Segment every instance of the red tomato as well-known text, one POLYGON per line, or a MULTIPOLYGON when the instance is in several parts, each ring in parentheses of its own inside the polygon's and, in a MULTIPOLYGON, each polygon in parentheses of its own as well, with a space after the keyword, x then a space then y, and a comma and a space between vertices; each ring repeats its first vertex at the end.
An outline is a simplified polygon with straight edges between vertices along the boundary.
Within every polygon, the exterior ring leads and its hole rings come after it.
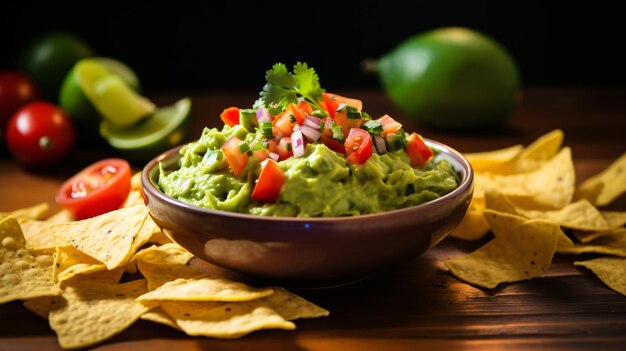
POLYGON ((356 119, 351 119, 347 117, 347 112, 344 110, 335 112, 334 120, 336 124, 340 126, 344 135, 347 136, 351 128, 357 128, 361 126, 362 122, 362 118, 356 119))
POLYGON ((388 135, 397 133, 402 127, 402 125, 391 117, 389 115, 385 114, 385 115, 377 119, 377 121, 381 122, 383 128, 383 132, 380 134, 384 137, 388 136, 388 135))
POLYGON ((308 101, 304 100, 303 100, 299 102, 298 107, 307 114, 312 114, 312 108, 308 101))
POLYGON ((0 129, 4 129, 8 120, 9 120, 14 112, 27 103, 38 99, 39 95, 39 91, 33 82, 26 77, 18 73, 9 71, 0 72, 0 129))
POLYGON ((430 160, 433 155, 433 151, 426 145, 422 139, 417 133, 413 132, 407 140, 407 146, 405 151, 410 158, 412 167, 418 167, 423 165, 430 160))
POLYGON ((293 132, 293 128, 296 123, 295 118, 289 109, 285 112, 276 117, 273 121, 273 135, 290 136, 293 132))
POLYGON ((333 120, 330 118, 326 118, 324 122, 324 127, 321 138, 322 143, 323 143, 332 150, 339 153, 345 154, 346 150, 344 144, 339 141, 333 137, 333 133, 331 128, 333 120))
POLYGON ((355 164, 363 164, 371 157, 372 153, 372 139, 369 133, 363 129, 357 128, 352 128, 349 133, 344 144, 347 154, 347 160, 355 164))
POLYGON ((276 162, 270 159, 268 159, 266 164, 261 171, 260 175, 254 188, 251 197, 258 201, 271 203, 275 202, 278 198, 286 177, 276 162))
POLYGON ((99 161, 87 167, 62 184, 56 196, 56 202, 67 210, 74 214, 78 220, 92 217, 118 209, 125 201, 130 193, 131 183, 131 169, 129 163, 122 159, 111 158, 99 161))
POLYGON ((221 112, 220 117, 225 124, 230 126, 231 127, 235 126, 235 125, 239 124, 239 108, 235 107, 230 107, 225 109, 224 109, 222 113, 221 112))
POLYGON ((362 111, 362 101, 345 97, 335 94, 327 93, 323 93, 322 95, 328 112, 331 118, 334 118, 338 107, 342 102, 349 106, 355 107, 358 111, 362 111))
POLYGON ((62 159, 71 151, 75 138, 74 128, 70 119, 60 108, 47 102, 37 101, 28 104, 17 111, 9 121, 6 131, 6 139, 8 147, 14 157, 21 163, 34 166, 51 164, 62 159))
POLYGON ((277 147, 276 152, 278 153, 280 162, 281 161, 293 156, 293 153, 291 141, 291 137, 282 137, 277 147))
POLYGON ((302 125, 303 124, 306 117, 305 111, 304 111, 298 106, 294 104, 289 104, 288 109, 295 118, 298 125, 302 125))
POLYGON ((239 139, 235 136, 232 136, 222 145, 221 149, 223 152, 231 169, 235 175, 235 176, 239 175, 244 168, 248 160, 248 156, 246 152, 241 152, 240 145, 243 141, 239 139))

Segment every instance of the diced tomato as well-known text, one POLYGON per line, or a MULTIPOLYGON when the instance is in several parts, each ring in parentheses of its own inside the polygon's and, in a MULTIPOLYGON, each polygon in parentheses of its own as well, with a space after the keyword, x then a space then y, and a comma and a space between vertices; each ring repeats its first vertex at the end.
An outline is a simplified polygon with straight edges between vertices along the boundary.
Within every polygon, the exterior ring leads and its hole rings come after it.
POLYGON ((381 122, 383 128, 383 132, 380 134, 384 137, 388 136, 390 134, 394 134, 398 132, 402 127, 402 125, 391 117, 389 115, 385 114, 385 115, 377 119, 377 121, 381 122))
POLYGON ((294 104, 289 104, 288 109, 295 118, 298 125, 302 125, 303 124, 306 117, 306 113, 298 106, 294 104))
POLYGON ((268 144, 267 148, 270 153, 275 152, 276 152, 278 144, 278 141, 274 139, 270 139, 268 142, 268 144))
POLYGON ((322 132, 321 141, 328 147, 333 151, 345 154, 346 152, 344 144, 338 140, 333 137, 333 133, 331 128, 333 120, 329 117, 324 120, 324 127, 322 132))
POLYGON ((312 108, 308 101, 304 100, 302 100, 298 105, 299 108, 307 114, 312 114, 312 108))
POLYGON ((235 126, 235 125, 239 124, 239 108, 235 107, 229 107, 225 109, 224 109, 220 116, 220 117, 225 124, 230 126, 231 127, 235 126))
POLYGON ((221 149, 224 154, 229 165, 235 176, 238 176, 244 168, 248 160, 248 156, 246 152, 241 152, 239 145, 243 142, 235 136, 231 136, 222 146, 221 149))
POLYGON ((273 120, 273 134, 275 135, 290 136, 296 123, 292 113, 288 109, 286 112, 279 115, 273 120))
POLYGON ((334 118, 338 107, 341 103, 345 103, 348 106, 356 107, 358 111, 362 111, 362 102, 361 100, 344 97, 336 94, 328 93, 323 93, 322 95, 328 112, 331 118, 334 118))
POLYGON ((253 157, 259 161, 263 161, 269 157, 270 150, 269 152, 268 149, 264 148, 261 149, 253 151, 253 157))
POLYGON ((278 199, 281 190, 286 178, 283 172, 275 161, 268 159, 267 162, 261 171, 260 175, 254 188, 251 197, 258 201, 272 203, 278 199))
POLYGON ((338 111, 335 112, 334 120, 336 124, 340 126, 344 135, 347 136, 351 128, 357 128, 361 126, 362 122, 362 118, 356 119, 351 119, 347 117, 347 113, 344 108, 344 110, 338 111))
POLYGON ((276 151, 279 156, 279 161, 281 161, 293 156, 293 151, 291 141, 291 137, 282 137, 277 147, 276 151))
POLYGON ((407 140, 407 146, 405 151, 410 158, 412 167, 418 167, 423 165, 430 160, 433 155, 433 151, 426 145, 422 139, 417 133, 413 132, 407 140))
POLYGON ((344 144, 347 154, 347 160, 355 164, 363 164, 371 157, 372 153, 372 139, 369 133, 363 129, 357 128, 352 128, 349 133, 344 144))

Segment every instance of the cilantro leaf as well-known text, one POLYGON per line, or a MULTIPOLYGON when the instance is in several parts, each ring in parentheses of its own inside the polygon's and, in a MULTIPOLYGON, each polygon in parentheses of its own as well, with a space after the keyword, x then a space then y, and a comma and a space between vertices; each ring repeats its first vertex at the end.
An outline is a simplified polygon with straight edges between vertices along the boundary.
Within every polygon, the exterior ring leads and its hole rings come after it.
POLYGON ((293 74, 289 72, 286 66, 282 63, 277 63, 273 65, 271 69, 266 72, 266 82, 260 94, 265 106, 274 110, 285 110, 290 103, 298 104, 300 98, 304 98, 316 107, 320 107, 318 102, 321 98, 321 94, 325 91, 320 86, 318 74, 305 63, 298 62, 294 67, 293 74))
POLYGON ((295 77, 298 82, 297 89, 299 93, 309 101, 316 102, 322 98, 322 90, 319 82, 319 78, 317 74, 314 69, 308 67, 307 63, 298 62, 294 67, 293 71, 295 77))
POLYGON ((338 125, 333 121, 331 126, 331 130, 333 134, 333 138, 338 140, 341 142, 345 141, 344 140, 344 136, 341 127, 338 125))

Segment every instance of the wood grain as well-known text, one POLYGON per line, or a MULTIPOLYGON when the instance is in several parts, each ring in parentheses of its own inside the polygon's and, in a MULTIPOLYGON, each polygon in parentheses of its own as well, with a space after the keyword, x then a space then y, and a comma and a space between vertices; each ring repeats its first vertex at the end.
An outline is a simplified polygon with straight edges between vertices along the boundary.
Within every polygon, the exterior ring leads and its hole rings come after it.
MULTIPOLYGON (((572 262, 580 257, 561 255, 556 257, 550 269, 544 277, 487 290, 476 288, 461 282, 444 270, 442 260, 472 251, 482 243, 468 243, 449 238, 425 254, 406 263, 379 273, 364 281, 346 287, 324 290, 305 290, 298 293, 330 310, 332 314, 326 318, 298 321, 296 331, 261 331, 237 340, 219 340, 189 337, 163 326, 142 321, 95 349, 102 350, 246 350, 269 349, 292 350, 541 350, 622 350, 626 344, 626 298, 610 290, 586 270, 573 267, 572 262)), ((566 144, 572 147, 578 181, 593 175, 626 151, 626 92, 621 90, 536 88, 526 90, 523 102, 505 128, 472 134, 447 132, 418 128, 419 132, 465 152, 489 150, 517 143, 527 144, 540 135, 556 128, 564 129, 566 144)), ((103 151, 79 150, 70 161, 48 170, 29 170, 22 168, 5 155, 0 162, 0 212, 44 201, 52 202, 57 188, 64 179, 97 158, 109 155, 103 151)), ((29 312, 18 302, 0 305, 0 350, 59 350, 55 336, 46 321, 29 312)), ((209 92, 193 94, 195 126, 194 137, 198 136, 203 125, 217 125, 217 116, 224 107, 233 105, 246 106, 256 99, 254 93, 209 92)), ((393 108, 382 93, 371 91, 345 92, 344 94, 363 97, 366 109, 374 116, 388 113, 401 119, 409 131, 418 127, 393 108)), ((626 197, 622 196, 608 208, 626 211, 626 197)), ((155 96, 157 101, 171 102, 182 94, 155 96)))

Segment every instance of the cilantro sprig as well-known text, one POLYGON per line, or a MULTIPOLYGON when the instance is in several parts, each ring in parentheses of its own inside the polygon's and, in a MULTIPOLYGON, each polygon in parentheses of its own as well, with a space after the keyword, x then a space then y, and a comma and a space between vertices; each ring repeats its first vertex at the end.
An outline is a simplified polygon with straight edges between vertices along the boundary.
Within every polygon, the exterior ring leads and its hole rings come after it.
POLYGON ((307 63, 298 62, 293 69, 293 73, 289 72, 285 64, 281 63, 274 64, 271 69, 266 72, 266 82, 260 94, 266 108, 276 111, 282 111, 291 103, 297 104, 300 97, 305 99, 312 105, 314 109, 320 109, 321 107, 318 102, 322 97, 323 90, 320 85, 318 75, 312 67, 308 67, 307 63))

